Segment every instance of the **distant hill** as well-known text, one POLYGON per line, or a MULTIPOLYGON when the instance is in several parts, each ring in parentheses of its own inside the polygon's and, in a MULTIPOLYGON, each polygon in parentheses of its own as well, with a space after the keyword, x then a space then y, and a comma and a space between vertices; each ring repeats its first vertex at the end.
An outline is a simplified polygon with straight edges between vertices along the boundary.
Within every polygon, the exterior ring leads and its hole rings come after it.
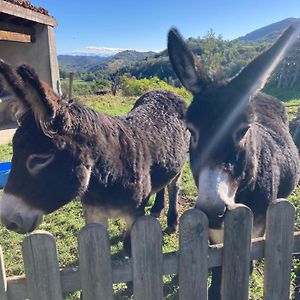
POLYGON ((114 71, 121 67, 123 67, 131 64, 154 56, 156 53, 151 51, 147 52, 141 52, 133 50, 126 50, 109 57, 93 56, 87 56, 65 55, 59 55, 58 60, 60 68, 68 72, 89 72, 96 73, 105 69, 105 70, 114 71))
POLYGON ((292 24, 300 21, 300 18, 288 18, 275 23, 271 24, 255 30, 239 38, 239 40, 249 41, 268 40, 272 40, 276 38, 283 30, 292 24))
POLYGON ((90 56, 70 55, 58 55, 58 60, 59 66, 67 71, 74 71, 72 72, 81 71, 88 71, 88 69, 96 64, 98 64, 104 60, 108 58, 107 57, 95 56, 90 56))
MULTIPOLYGON (((228 41, 220 39, 215 35, 202 38, 188 38, 187 42, 192 50, 199 56, 202 62, 212 75, 221 73, 225 78, 229 78, 233 76, 255 56, 271 44, 280 34, 285 28, 294 23, 300 21, 300 18, 288 18, 283 20, 258 29, 249 33, 244 36, 232 41, 228 41)), ((167 50, 165 50, 146 61, 140 61, 125 68, 121 69, 121 73, 126 72, 138 78, 148 78, 156 76, 170 83, 177 84, 178 82, 169 62, 167 50)))

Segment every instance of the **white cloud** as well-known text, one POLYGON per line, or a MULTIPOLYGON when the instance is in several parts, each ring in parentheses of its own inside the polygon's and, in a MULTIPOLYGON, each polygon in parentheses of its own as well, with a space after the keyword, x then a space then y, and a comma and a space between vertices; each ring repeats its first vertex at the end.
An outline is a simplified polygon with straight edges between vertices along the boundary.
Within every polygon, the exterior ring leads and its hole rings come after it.
POLYGON ((72 51, 66 54, 72 55, 95 56, 100 56, 107 57, 112 56, 116 54, 125 50, 131 50, 129 49, 115 48, 101 47, 91 46, 87 46, 89 47, 84 47, 83 49, 72 51))
MULTIPOLYGON (((71 52, 63 53, 64 54, 78 56, 98 56, 107 57, 112 56, 120 52, 127 50, 135 50, 141 52, 146 52, 150 50, 142 50, 130 49, 120 48, 100 47, 92 46, 88 46, 81 49, 72 51, 71 52)), ((153 50, 151 51, 159 53, 163 50, 153 50)))

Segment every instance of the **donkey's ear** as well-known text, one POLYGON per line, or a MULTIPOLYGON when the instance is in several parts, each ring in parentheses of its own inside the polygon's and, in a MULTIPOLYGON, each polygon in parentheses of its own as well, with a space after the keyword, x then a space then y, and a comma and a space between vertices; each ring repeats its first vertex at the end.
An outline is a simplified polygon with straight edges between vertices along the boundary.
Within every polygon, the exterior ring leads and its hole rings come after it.
POLYGON ((29 103, 31 108, 34 113, 36 120, 40 122, 47 122, 54 118, 58 109, 60 100, 59 98, 50 86, 44 81, 40 80, 33 68, 27 65, 22 65, 16 69, 19 75, 20 75, 26 86, 26 98, 29 103))
POLYGON ((246 95, 250 95, 250 96, 260 89, 263 88, 267 80, 278 64, 297 39, 299 40, 300 22, 290 26, 271 47, 258 56, 253 60, 235 77, 231 81, 228 86, 233 90, 237 91, 240 94, 246 95))
POLYGON ((177 29, 173 28, 169 31, 168 38, 168 51, 170 60, 173 68, 176 74, 183 85, 185 87, 194 94, 202 92, 211 82, 207 72, 202 65, 199 60, 192 52, 188 47, 181 36, 177 29))
POLYGON ((0 98, 6 98, 13 102, 14 111, 17 119, 21 119, 22 115, 30 108, 29 104, 26 100, 26 96, 24 83, 22 79, 14 69, 10 65, 6 63, 2 60, 0 60, 0 98))

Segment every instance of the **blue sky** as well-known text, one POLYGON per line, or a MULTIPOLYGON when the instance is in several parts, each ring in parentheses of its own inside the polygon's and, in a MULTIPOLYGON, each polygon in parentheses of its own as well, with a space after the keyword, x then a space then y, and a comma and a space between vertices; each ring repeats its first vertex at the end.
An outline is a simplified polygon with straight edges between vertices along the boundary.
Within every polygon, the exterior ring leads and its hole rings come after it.
POLYGON ((83 1, 65 0, 31 0, 32 4, 44 7, 57 19, 59 25, 56 29, 57 50, 59 54, 80 50, 86 47, 105 47, 112 48, 133 49, 145 51, 150 50, 161 50, 166 48, 166 36, 170 26, 176 26, 185 37, 195 37, 204 35, 212 28, 216 34, 220 34, 226 39, 232 39, 243 35, 258 28, 289 17, 300 17, 300 0, 197 0, 109 0, 87 0, 83 1))

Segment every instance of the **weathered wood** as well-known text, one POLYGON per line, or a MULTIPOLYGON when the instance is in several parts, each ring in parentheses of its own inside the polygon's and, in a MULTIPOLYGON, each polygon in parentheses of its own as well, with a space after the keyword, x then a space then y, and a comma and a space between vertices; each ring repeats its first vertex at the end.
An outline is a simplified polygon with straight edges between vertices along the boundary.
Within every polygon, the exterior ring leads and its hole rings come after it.
POLYGON ((113 300, 112 275, 112 270, 109 239, 107 229, 103 226, 99 224, 88 224, 80 231, 78 240, 79 244, 79 264, 82 290, 83 300, 113 300))
MULTIPOLYGON (((22 300, 28 298, 26 284, 26 280, 24 276, 7 277, 7 293, 10 300, 22 300)), ((63 291, 64 293, 73 292, 81 289, 80 278, 80 274, 78 268, 69 268, 69 267, 61 271, 61 279, 63 291)), ((130 260, 124 259, 113 263, 113 283, 127 282, 132 280, 132 266, 130 260)), ((163 254, 163 275, 174 274, 178 274, 178 264, 179 258, 178 252, 169 253, 163 254)), ((210 268, 222 265, 222 257, 223 249, 221 244, 209 248, 208 253, 208 267, 210 268)), ((253 239, 253 242, 251 252, 251 260, 258 259, 262 259, 264 256, 264 252, 265 242, 264 238, 253 239)), ((300 232, 295 232, 294 248, 293 253, 300 253, 300 232)))
POLYGON ((294 228, 295 210, 292 204, 286 200, 280 199, 271 203, 267 212, 266 234, 265 251, 265 262, 264 285, 264 300, 289 300, 291 267, 292 261, 292 255, 294 240, 293 232, 294 228))
POLYGON ((70 72, 69 77, 69 86, 68 90, 69 88, 68 97, 70 101, 73 97, 73 86, 74 76, 74 72, 70 72))
POLYGON ((35 41, 35 31, 33 27, 31 27, 23 25, 18 25, 1 21, 0 22, 0 40, 4 40, 29 43, 35 41))
POLYGON ((179 226, 179 300, 203 299, 207 299, 208 260, 208 219, 204 213, 196 209, 192 209, 187 211, 181 216, 179 226))
POLYGON ((252 231, 252 219, 253 219, 251 210, 247 207, 239 204, 240 205, 235 205, 227 211, 224 223, 224 242, 223 257, 222 280, 222 300, 231 300, 235 299, 244 300, 248 300, 248 294, 250 266, 251 233, 252 231))
MULTIPOLYGON (((25 275, 21 276, 7 277, 7 294, 9 300, 22 300, 28 298, 25 275)), ((73 268, 68 267, 60 271, 63 293, 67 293, 77 291, 81 289, 79 268, 73 268)), ((127 282, 132 280, 132 267, 131 260, 123 259, 113 263, 113 283, 127 282)), ((173 274, 177 274, 178 272, 179 257, 178 252, 172 252, 163 254, 163 275, 173 274)), ((222 265, 223 248, 221 244, 209 247, 208 254, 208 267, 210 268, 222 265)), ((264 258, 264 252, 265 242, 264 238, 253 239, 253 242, 251 252, 251 260, 260 259, 264 258)), ((295 232, 293 253, 297 255, 300 253, 300 232, 295 232)))
POLYGON ((5 268, 3 254, 1 246, 0 247, 0 299, 3 300, 7 300, 7 282, 5 268))
POLYGON ((0 0, 0 12, 17 17, 43 24, 52 26, 56 26, 57 24, 56 20, 54 18, 22 7, 5 1, 4 0, 0 0))
POLYGON ((35 31, 33 27, 24 25, 19 25, 7 22, 0 21, 0 30, 14 32, 16 32, 29 35, 34 35, 35 33, 35 31))
POLYGON ((30 43, 32 39, 31 40, 31 35, 29 35, 21 33, 14 32, 4 31, 0 29, 0 41, 11 41, 15 42, 30 43))
POLYGON ((37 231, 35 233, 31 234, 25 238, 22 247, 23 256, 25 272, 27 279, 27 283, 28 297, 32 300, 62 300, 63 298, 58 264, 56 244, 53 236, 47 232, 37 231))
POLYGON ((291 107, 297 107, 300 105, 298 104, 284 104, 284 107, 288 108, 291 107))
POLYGON ((28 295, 26 281, 25 275, 21 275, 23 276, 16 276, 8 277, 7 280, 7 295, 9 300, 19 300, 28 299, 28 295))
POLYGON ((155 218, 147 216, 139 218, 135 223, 132 229, 131 234, 132 261, 133 265, 133 282, 134 298, 140 300, 160 300, 163 298, 163 294, 162 261, 163 263, 162 254, 162 231, 159 223, 155 218))

